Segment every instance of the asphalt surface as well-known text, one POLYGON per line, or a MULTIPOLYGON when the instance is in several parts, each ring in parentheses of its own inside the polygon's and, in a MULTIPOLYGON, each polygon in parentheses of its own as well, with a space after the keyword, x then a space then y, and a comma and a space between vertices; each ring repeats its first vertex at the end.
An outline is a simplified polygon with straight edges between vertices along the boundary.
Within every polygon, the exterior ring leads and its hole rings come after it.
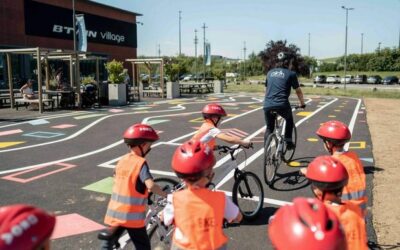
MULTIPOLYGON (((28 203, 36 205, 53 212, 59 217, 52 245, 53 249, 99 249, 100 243, 97 239, 98 230, 103 227, 103 221, 110 195, 113 169, 119 157, 128 152, 128 148, 122 143, 122 135, 126 128, 135 123, 146 122, 154 127, 160 133, 160 139, 154 146, 147 158, 154 177, 166 177, 175 178, 170 166, 171 156, 178 145, 191 137, 197 127, 201 126, 201 116, 200 111, 206 103, 215 102, 221 103, 229 114, 220 127, 226 132, 254 141, 254 149, 246 150, 247 159, 244 170, 251 171, 259 176, 263 184, 265 201, 261 215, 255 221, 249 222, 244 221, 241 225, 224 229, 229 239, 229 249, 273 249, 267 237, 268 219, 280 206, 299 196, 313 197, 307 181, 298 174, 299 167, 305 166, 315 157, 326 153, 315 132, 322 122, 334 119, 342 121, 349 125, 353 132, 350 149, 356 151, 362 160, 367 175, 368 197, 368 207, 372 207, 372 180, 375 169, 372 153, 372 145, 366 119, 365 107, 360 99, 327 97, 306 97, 307 109, 293 111, 298 135, 296 153, 290 167, 283 163, 278 170, 277 179, 271 189, 264 183, 262 167, 263 163, 262 150, 264 119, 262 107, 263 96, 258 94, 227 94, 225 95, 213 95, 203 98, 191 98, 152 102, 145 102, 123 107, 106 107, 90 110, 45 113, 39 116, 33 111, 11 111, 0 108, 0 206, 18 203, 28 203)), ((223 155, 217 155, 218 159, 216 171, 217 189, 232 192, 233 180, 225 168, 223 155)), ((370 211, 367 218, 368 236, 371 242, 377 242, 370 211)), ((237 160, 242 165, 243 153, 237 160)))

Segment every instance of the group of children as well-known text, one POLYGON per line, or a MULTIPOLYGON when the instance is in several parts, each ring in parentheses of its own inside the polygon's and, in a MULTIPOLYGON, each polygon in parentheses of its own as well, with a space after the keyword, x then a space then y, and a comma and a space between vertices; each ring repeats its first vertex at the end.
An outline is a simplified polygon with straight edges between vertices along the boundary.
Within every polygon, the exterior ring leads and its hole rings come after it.
MULTIPOLYGON (((193 138, 177 148, 172 158, 172 169, 185 184, 185 189, 169 194, 165 193, 154 181, 145 158, 151 149, 151 145, 160 138, 151 126, 144 124, 136 124, 128 128, 124 134, 124 140, 131 150, 122 157, 115 168, 113 189, 104 222, 113 227, 120 227, 128 232, 136 249, 151 249, 150 241, 145 228, 146 203, 149 191, 166 198, 168 202, 160 216, 165 225, 175 224, 171 249, 227 249, 228 240, 223 231, 223 221, 238 222, 242 221, 242 215, 238 207, 223 192, 209 190, 207 186, 214 176, 213 167, 217 161, 213 151, 216 147, 214 139, 218 138, 229 143, 249 146, 251 142, 224 133, 217 128, 226 112, 219 104, 208 104, 203 110, 204 123, 193 138)), ((338 121, 330 121, 325 123, 317 130, 317 134, 323 141, 326 149, 330 155, 316 157, 301 173, 305 175, 311 183, 311 188, 315 198, 295 198, 292 204, 281 207, 269 220, 268 235, 274 247, 279 250, 286 249, 368 249, 365 222, 367 196, 365 176, 361 162, 354 152, 347 151, 343 148, 352 136, 346 125, 338 121)), ((24 238, 25 249, 40 249, 47 244, 55 223, 54 217, 40 210, 27 206, 0 208, 0 249, 19 249, 16 244, 20 244, 24 238), (20 226, 19 241, 14 241, 16 226, 20 226)), ((104 241, 101 249, 113 249, 109 242, 104 241)))
MULTIPOLYGON (((204 122, 193 138, 177 148, 172 158, 172 169, 185 184, 185 189, 167 195, 154 184, 145 159, 152 142, 158 139, 156 132, 148 125, 141 124, 132 126, 124 135, 125 141, 132 150, 121 159, 116 168, 114 188, 105 221, 109 226, 121 226, 127 228, 136 249, 150 249, 150 243, 145 231, 144 219, 145 211, 144 201, 147 196, 147 189, 167 198, 167 204, 160 216, 165 225, 175 224, 171 249, 227 249, 228 240, 223 231, 223 221, 238 222, 242 221, 242 215, 236 205, 222 192, 209 190, 206 185, 211 182, 214 175, 213 168, 216 162, 213 150, 216 148, 216 138, 229 143, 249 146, 251 142, 225 134, 217 128, 226 112, 219 104, 207 104, 202 111, 204 122), (148 133, 145 137, 143 131, 148 133)), ((354 152, 345 151, 344 147, 351 137, 351 133, 346 125, 338 121, 330 121, 325 123, 318 129, 317 134, 323 141, 326 149, 331 155, 317 157, 304 169, 299 171, 309 179, 315 198, 296 198, 291 205, 284 206, 270 219, 268 233, 271 241, 276 249, 367 249, 367 242, 365 222, 366 206, 366 182, 362 164, 354 152)))

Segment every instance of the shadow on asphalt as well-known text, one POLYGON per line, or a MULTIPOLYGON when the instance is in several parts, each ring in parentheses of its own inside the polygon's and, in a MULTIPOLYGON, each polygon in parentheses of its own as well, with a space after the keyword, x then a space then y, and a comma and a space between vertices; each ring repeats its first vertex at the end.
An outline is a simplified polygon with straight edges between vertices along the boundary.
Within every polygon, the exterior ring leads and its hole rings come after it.
POLYGON ((399 242, 395 245, 383 245, 382 243, 382 245, 375 242, 370 241, 369 240, 367 244, 369 248, 369 249, 374 250, 385 250, 396 249, 400 249, 400 242, 399 242))
POLYGON ((298 190, 304 188, 310 184, 306 177, 305 176, 300 174, 298 170, 297 170, 295 171, 294 171, 282 174, 277 173, 275 180, 271 186, 269 187, 272 189, 276 191, 293 191, 298 190))
POLYGON ((365 174, 374 174, 376 172, 384 171, 384 169, 382 168, 377 167, 373 166, 364 166, 364 170, 365 174))
POLYGON ((269 206, 267 207, 263 207, 260 212, 259 216, 254 220, 244 220, 239 224, 244 225, 267 225, 270 217, 271 216, 275 213, 278 208, 274 207, 269 207, 269 206))
POLYGON ((38 118, 8 118, 10 119, 5 118, 1 118, 0 121, 1 122, 7 122, 16 123, 35 120, 38 118))

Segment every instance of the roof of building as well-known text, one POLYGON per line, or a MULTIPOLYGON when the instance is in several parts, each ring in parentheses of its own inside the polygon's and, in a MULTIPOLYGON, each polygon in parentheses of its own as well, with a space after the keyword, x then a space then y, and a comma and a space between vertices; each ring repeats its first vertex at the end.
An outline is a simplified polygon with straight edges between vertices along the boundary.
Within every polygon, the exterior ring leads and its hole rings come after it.
POLYGON ((108 5, 97 2, 93 0, 87 0, 93 4, 112 9, 122 12, 130 14, 137 16, 142 16, 142 14, 129 11, 108 5))

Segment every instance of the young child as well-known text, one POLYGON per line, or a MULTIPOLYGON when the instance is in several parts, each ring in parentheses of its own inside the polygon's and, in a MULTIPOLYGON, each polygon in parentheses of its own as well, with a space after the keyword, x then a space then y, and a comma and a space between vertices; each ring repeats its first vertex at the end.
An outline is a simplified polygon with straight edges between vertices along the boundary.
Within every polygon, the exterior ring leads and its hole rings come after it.
MULTIPOLYGON (((328 121, 321 126, 317 131, 316 134, 323 140, 325 149, 335 158, 339 160, 343 164, 347 171, 349 178, 347 185, 343 189, 341 200, 350 200, 361 208, 365 216, 366 213, 367 200, 366 191, 366 179, 363 166, 359 158, 355 152, 344 150, 344 146, 351 138, 351 134, 347 126, 343 123, 339 121, 328 121)), ((307 171, 303 170, 301 171, 304 173, 307 171)))
POLYGON ((268 231, 269 237, 275 249, 280 250, 302 249, 317 250, 341 250, 346 249, 346 239, 338 218, 335 214, 320 201, 316 199, 304 198, 295 198, 292 204, 281 207, 269 221, 268 231))
POLYGON ((50 249, 50 237, 55 226, 56 218, 45 211, 34 206, 22 204, 0 207, 0 250, 9 250, 24 249, 29 250, 50 249))
MULTIPOLYGON (((136 249, 146 249, 150 250, 150 242, 146 231, 144 222, 148 195, 148 190, 166 198, 166 193, 162 191, 160 187, 155 184, 149 170, 145 157, 149 153, 152 143, 159 139, 157 134, 152 127, 145 124, 135 124, 127 129, 124 134, 124 141, 130 148, 130 152, 121 158, 115 169, 115 175, 112 195, 110 200, 105 218, 105 223, 111 226, 115 227, 119 226, 127 230, 130 237, 136 249)), ((103 249, 112 249, 108 242, 103 242, 103 249)))
POLYGON ((312 161, 308 166, 306 177, 308 178, 311 183, 311 187, 313 192, 316 197, 327 205, 338 217, 346 235, 347 249, 356 250, 364 250, 368 249, 367 244, 367 238, 366 234, 365 221, 360 207, 349 201, 341 201, 342 191, 349 178, 347 171, 343 164, 335 158, 331 156, 319 156, 312 161))
POLYGON ((200 140, 203 143, 207 143, 210 148, 214 150, 216 147, 215 138, 217 138, 231 144, 239 144, 245 147, 250 147, 248 146, 252 143, 248 140, 242 140, 238 137, 229 135, 223 132, 217 128, 221 121, 223 117, 227 116, 226 112, 220 105, 216 104, 208 104, 203 108, 202 113, 204 120, 203 124, 197 132, 192 139, 200 140))
POLYGON ((169 225, 173 223, 175 226, 172 243, 172 249, 200 249, 198 250, 226 249, 228 240, 222 230, 224 217, 229 222, 240 222, 242 219, 242 215, 236 205, 222 192, 209 190, 206 186, 211 180, 214 174, 213 170, 216 160, 212 151, 208 146, 197 140, 192 140, 183 144, 175 151, 172 161, 172 167, 177 176, 184 181, 186 188, 168 195, 168 203, 162 213, 162 217, 164 224, 169 225))

